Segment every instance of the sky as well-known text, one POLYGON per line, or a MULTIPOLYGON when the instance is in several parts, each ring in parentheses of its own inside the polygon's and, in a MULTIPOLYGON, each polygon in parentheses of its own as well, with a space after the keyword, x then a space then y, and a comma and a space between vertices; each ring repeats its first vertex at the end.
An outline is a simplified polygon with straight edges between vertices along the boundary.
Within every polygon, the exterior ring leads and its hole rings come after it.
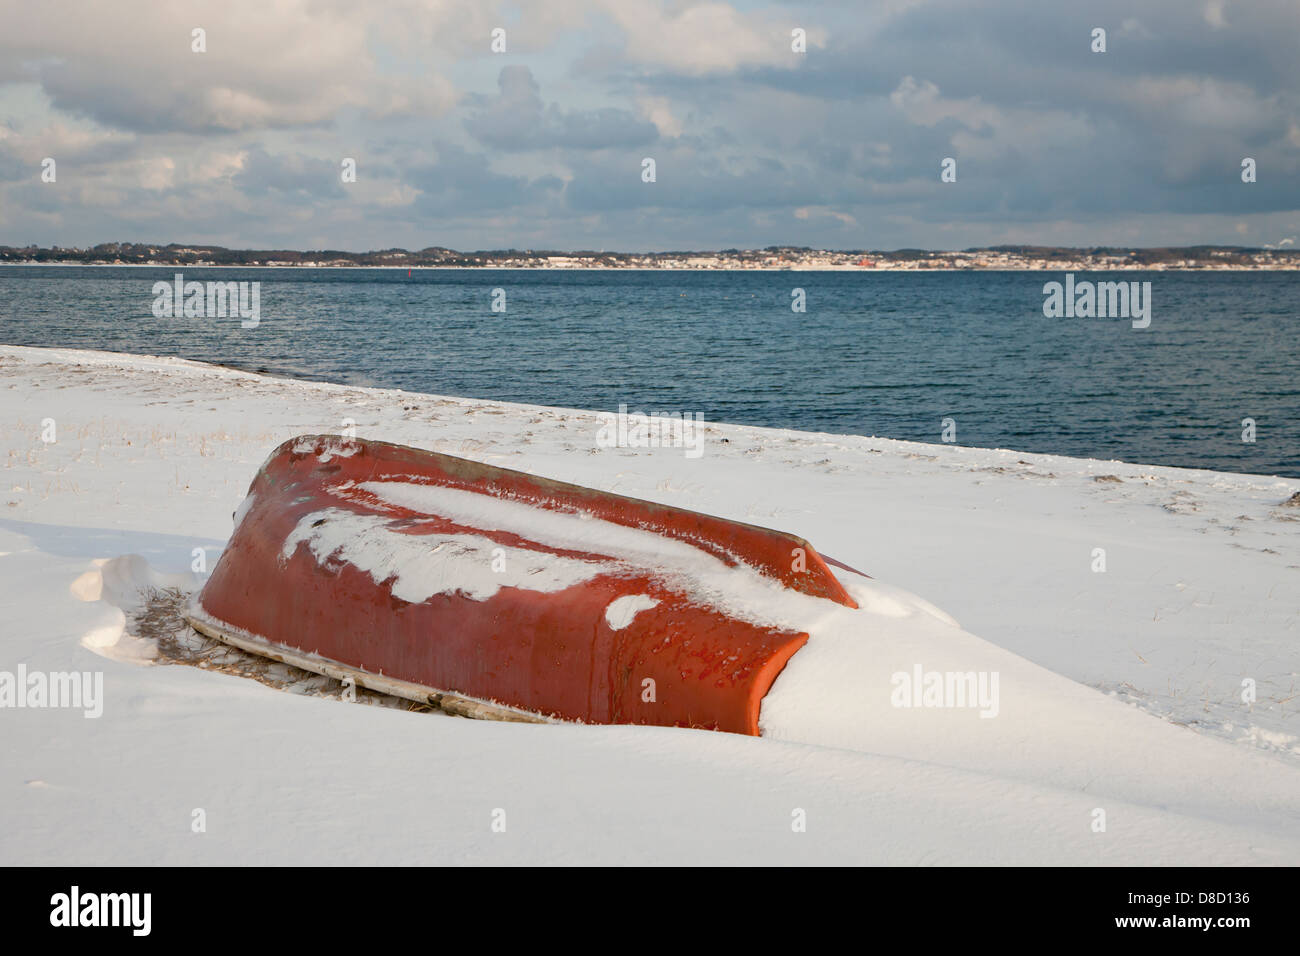
POLYGON ((82 246, 116 241, 358 251, 404 248, 660 251, 797 245, 837 249, 960 248, 1004 244, 1095 246, 1294 245, 1300 231, 1300 0, 893 0, 779 5, 678 0, 560 0, 502 3, 491 0, 244 0, 155 2, 84 0, 0 1, 0 245, 82 246), (1242 182, 1246 158, 1255 160, 1255 182, 1242 182), (941 179, 945 159, 954 159, 955 181, 941 179), (355 160, 355 181, 345 181, 345 160, 355 160))

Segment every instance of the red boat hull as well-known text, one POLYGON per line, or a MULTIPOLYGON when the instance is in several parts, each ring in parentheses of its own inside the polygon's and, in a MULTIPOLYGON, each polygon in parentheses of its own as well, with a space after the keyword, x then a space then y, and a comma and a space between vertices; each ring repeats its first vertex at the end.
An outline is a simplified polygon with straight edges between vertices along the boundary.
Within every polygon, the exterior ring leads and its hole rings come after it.
POLYGON ((256 636, 269 646, 437 692, 449 692, 546 717, 595 723, 659 724, 758 734, 761 699, 808 634, 740 620, 683 586, 682 580, 602 546, 587 530, 612 532, 610 539, 643 532, 702 553, 707 566, 743 567, 794 591, 856 607, 814 548, 791 535, 430 452, 379 442, 312 436, 286 442, 266 461, 250 488, 250 503, 198 600, 198 611, 210 627, 256 636), (586 538, 530 537, 532 524, 496 519, 497 515, 539 515, 566 534, 574 527, 586 538), (478 565, 489 560, 516 568, 512 577, 478 565), (416 506, 431 495, 453 508, 416 506))

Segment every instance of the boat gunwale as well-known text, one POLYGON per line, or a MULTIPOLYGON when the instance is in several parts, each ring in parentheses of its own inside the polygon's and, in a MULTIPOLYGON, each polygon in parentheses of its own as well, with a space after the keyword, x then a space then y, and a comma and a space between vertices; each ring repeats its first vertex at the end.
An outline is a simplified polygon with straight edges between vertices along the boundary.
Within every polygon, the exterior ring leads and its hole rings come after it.
POLYGON ((427 705, 455 716, 518 723, 559 723, 558 719, 491 701, 375 673, 310 652, 271 640, 220 620, 203 609, 195 598, 187 607, 183 615, 187 623, 202 635, 247 652, 284 663, 318 675, 344 681, 349 679, 369 690, 427 705))

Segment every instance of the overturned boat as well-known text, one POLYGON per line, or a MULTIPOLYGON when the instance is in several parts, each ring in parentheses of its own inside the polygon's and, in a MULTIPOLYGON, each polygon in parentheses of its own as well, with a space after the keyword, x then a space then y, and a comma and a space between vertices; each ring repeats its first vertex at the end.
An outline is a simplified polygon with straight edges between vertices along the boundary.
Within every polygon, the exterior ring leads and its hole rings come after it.
POLYGON ((793 535, 423 450, 370 440, 308 435, 282 444, 259 470, 238 513, 232 539, 186 617, 202 633, 251 652, 376 690, 474 717, 684 726, 758 735, 760 703, 787 662, 809 639, 808 632, 783 622, 782 606, 857 605, 813 546, 793 535))

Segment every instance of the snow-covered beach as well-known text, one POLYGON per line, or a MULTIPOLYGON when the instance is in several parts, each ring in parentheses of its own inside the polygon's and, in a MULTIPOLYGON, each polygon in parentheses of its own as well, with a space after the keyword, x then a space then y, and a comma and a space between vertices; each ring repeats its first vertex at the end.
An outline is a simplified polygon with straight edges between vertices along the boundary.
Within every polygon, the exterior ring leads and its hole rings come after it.
POLYGON ((803 863, 1300 864, 1300 553, 1296 480, 717 424, 706 426, 703 450, 602 448, 596 413, 285 380, 172 359, 0 345, 0 609, 0 672, 103 672, 102 715, 88 720, 80 709, 4 708, 0 860, 12 863, 803 863), (212 568, 257 465, 285 438, 351 427, 361 436, 408 444, 801 534, 824 553, 873 576, 852 586, 862 608, 827 623, 779 678, 764 705, 764 739, 647 727, 503 724, 410 713, 279 691, 234 676, 153 664, 155 649, 131 632, 138 586, 198 587, 195 551, 212 568), (998 674, 997 714, 897 706, 892 677, 915 669, 998 674))

